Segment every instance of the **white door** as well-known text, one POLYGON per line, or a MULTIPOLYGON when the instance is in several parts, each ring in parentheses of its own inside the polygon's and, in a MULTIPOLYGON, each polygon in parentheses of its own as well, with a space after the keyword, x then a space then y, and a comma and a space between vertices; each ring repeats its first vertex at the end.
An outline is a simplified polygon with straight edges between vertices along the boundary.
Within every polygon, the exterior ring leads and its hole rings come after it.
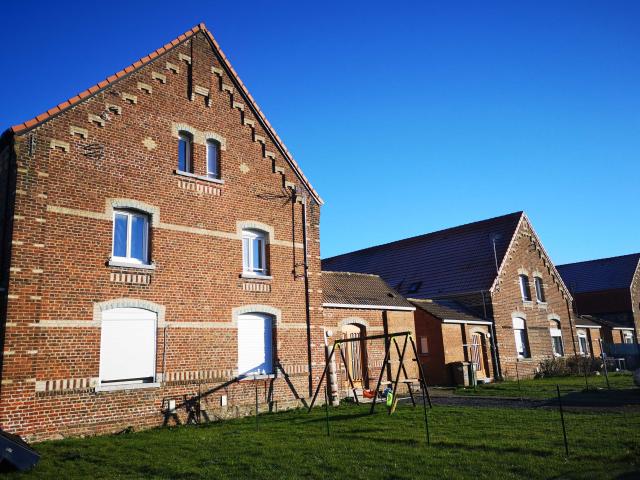
POLYGON ((272 317, 265 314, 253 313, 239 316, 238 321, 238 376, 264 375, 273 373, 272 328, 272 317))
POLYGON ((155 380, 156 360, 156 313, 147 310, 136 308, 116 308, 102 312, 100 363, 100 381, 107 384, 122 383, 148 382, 155 380))

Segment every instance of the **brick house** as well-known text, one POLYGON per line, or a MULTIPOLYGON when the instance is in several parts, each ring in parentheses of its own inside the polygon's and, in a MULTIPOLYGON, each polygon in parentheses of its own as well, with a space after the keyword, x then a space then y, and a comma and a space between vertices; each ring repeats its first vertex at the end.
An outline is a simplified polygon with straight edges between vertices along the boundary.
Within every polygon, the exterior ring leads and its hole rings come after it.
MULTIPOLYGON (((323 313, 324 325, 326 329, 325 342, 327 349, 331 348, 337 339, 354 338, 409 331, 416 342, 413 315, 415 308, 412 304, 391 288, 377 275, 343 272, 326 272, 322 274, 323 313)), ((389 348, 390 357, 382 377, 383 381, 388 382, 397 374, 399 363, 398 351, 392 341, 388 343, 383 339, 342 343, 342 354, 337 351, 330 365, 330 382, 333 401, 352 395, 352 384, 357 390, 374 389, 384 363, 386 348, 389 348), (349 369, 348 377, 344 365, 349 369)), ((408 378, 415 379, 419 377, 417 365, 414 361, 414 355, 408 344, 404 364, 408 378)), ((404 339, 400 336, 397 340, 400 351, 403 347, 404 339)), ((404 385, 398 385, 399 390, 404 391, 404 385)))
POLYGON ((239 78, 205 26, 201 24, 132 65, 43 114, 5 131, 0 140, 0 203, 2 251, 1 277, 2 373, 0 396, 0 427, 34 440, 115 431, 129 426, 144 427, 193 418, 234 416, 249 412, 257 391, 262 408, 283 408, 307 397, 324 365, 323 350, 310 348, 323 342, 319 248, 320 199, 239 78))
MULTIPOLYGON (((496 377, 515 378, 517 367, 521 376, 533 375, 542 360, 555 356, 574 354, 576 350, 576 334, 571 307, 571 295, 560 277, 526 215, 522 211, 506 215, 357 251, 322 260, 323 270, 344 270, 377 274, 401 294, 408 298, 455 301, 478 318, 491 322, 491 333, 480 341, 496 351, 488 356, 496 358, 496 377)), ((423 314, 419 312, 416 317, 418 322, 423 314)))
POLYGON ((638 343, 638 324, 640 320, 640 253, 560 265, 558 270, 572 294, 574 301, 573 306, 578 315, 588 315, 602 327, 602 338, 604 342, 609 343, 621 344, 638 343))
POLYGON ((458 378, 460 373, 470 378, 468 365, 475 364, 475 376, 479 382, 491 382, 495 377, 495 360, 492 356, 493 352, 491 338, 491 322, 475 315, 460 303, 453 300, 409 299, 417 308, 415 312, 415 325, 420 359, 429 385, 449 385, 461 383, 458 378))
POLYGON ((600 322, 594 317, 587 315, 578 315, 575 317, 577 342, 576 341, 577 353, 580 355, 588 355, 594 358, 599 358, 602 354, 602 323, 600 322))

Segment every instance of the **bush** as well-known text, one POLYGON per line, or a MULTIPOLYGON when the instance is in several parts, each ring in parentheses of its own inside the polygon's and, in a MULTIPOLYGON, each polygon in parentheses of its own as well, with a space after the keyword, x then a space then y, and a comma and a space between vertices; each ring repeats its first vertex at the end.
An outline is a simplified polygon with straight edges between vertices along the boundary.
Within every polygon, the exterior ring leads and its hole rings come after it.
POLYGON ((546 359, 540 363, 536 376, 537 378, 552 377, 558 377, 574 375, 584 375, 585 370, 590 374, 601 370, 603 365, 601 359, 595 358, 588 356, 572 356, 570 357, 558 357, 546 359))

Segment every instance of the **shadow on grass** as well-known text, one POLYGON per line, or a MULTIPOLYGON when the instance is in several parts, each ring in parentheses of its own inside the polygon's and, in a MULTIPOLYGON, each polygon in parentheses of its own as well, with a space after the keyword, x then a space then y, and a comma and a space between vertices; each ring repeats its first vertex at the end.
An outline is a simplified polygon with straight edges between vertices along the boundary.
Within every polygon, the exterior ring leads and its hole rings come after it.
MULTIPOLYGON (((632 405, 636 405, 640 406, 640 389, 618 389, 614 390, 598 389, 591 389, 582 391, 574 391, 566 393, 562 396, 562 402, 564 406, 601 407, 620 407, 632 405)), ((551 398, 546 403, 550 405, 557 405, 557 398, 551 398)))

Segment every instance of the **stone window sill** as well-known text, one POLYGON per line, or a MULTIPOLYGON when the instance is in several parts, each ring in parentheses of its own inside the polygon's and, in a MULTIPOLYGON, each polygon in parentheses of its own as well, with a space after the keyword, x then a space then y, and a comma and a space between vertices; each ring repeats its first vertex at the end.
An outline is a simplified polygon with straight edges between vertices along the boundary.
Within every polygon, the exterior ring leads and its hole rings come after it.
POLYGON ((273 279, 273 277, 268 275, 263 275, 245 272, 241 273, 241 278, 245 279, 260 280, 264 280, 269 281, 273 279))
POLYGON ((95 391, 99 393, 102 392, 108 392, 128 390, 132 390, 152 388, 158 388, 162 385, 158 382, 152 383, 133 383, 129 384, 109 385, 99 385, 95 387, 95 391))
POLYGON ((198 175, 188 172, 178 170, 174 170, 174 174, 177 175, 195 179, 208 182, 219 184, 221 185, 225 183, 224 180, 216 178, 205 176, 198 175))
POLYGON ((264 374, 266 375, 251 375, 247 376, 239 377, 239 381, 254 381, 271 379, 275 379, 277 375, 273 374, 267 374, 269 375, 264 374))
POLYGON ((156 268, 155 263, 148 264, 144 264, 132 263, 120 261, 109 259, 108 266, 113 267, 130 268, 148 270, 155 270, 156 268))

